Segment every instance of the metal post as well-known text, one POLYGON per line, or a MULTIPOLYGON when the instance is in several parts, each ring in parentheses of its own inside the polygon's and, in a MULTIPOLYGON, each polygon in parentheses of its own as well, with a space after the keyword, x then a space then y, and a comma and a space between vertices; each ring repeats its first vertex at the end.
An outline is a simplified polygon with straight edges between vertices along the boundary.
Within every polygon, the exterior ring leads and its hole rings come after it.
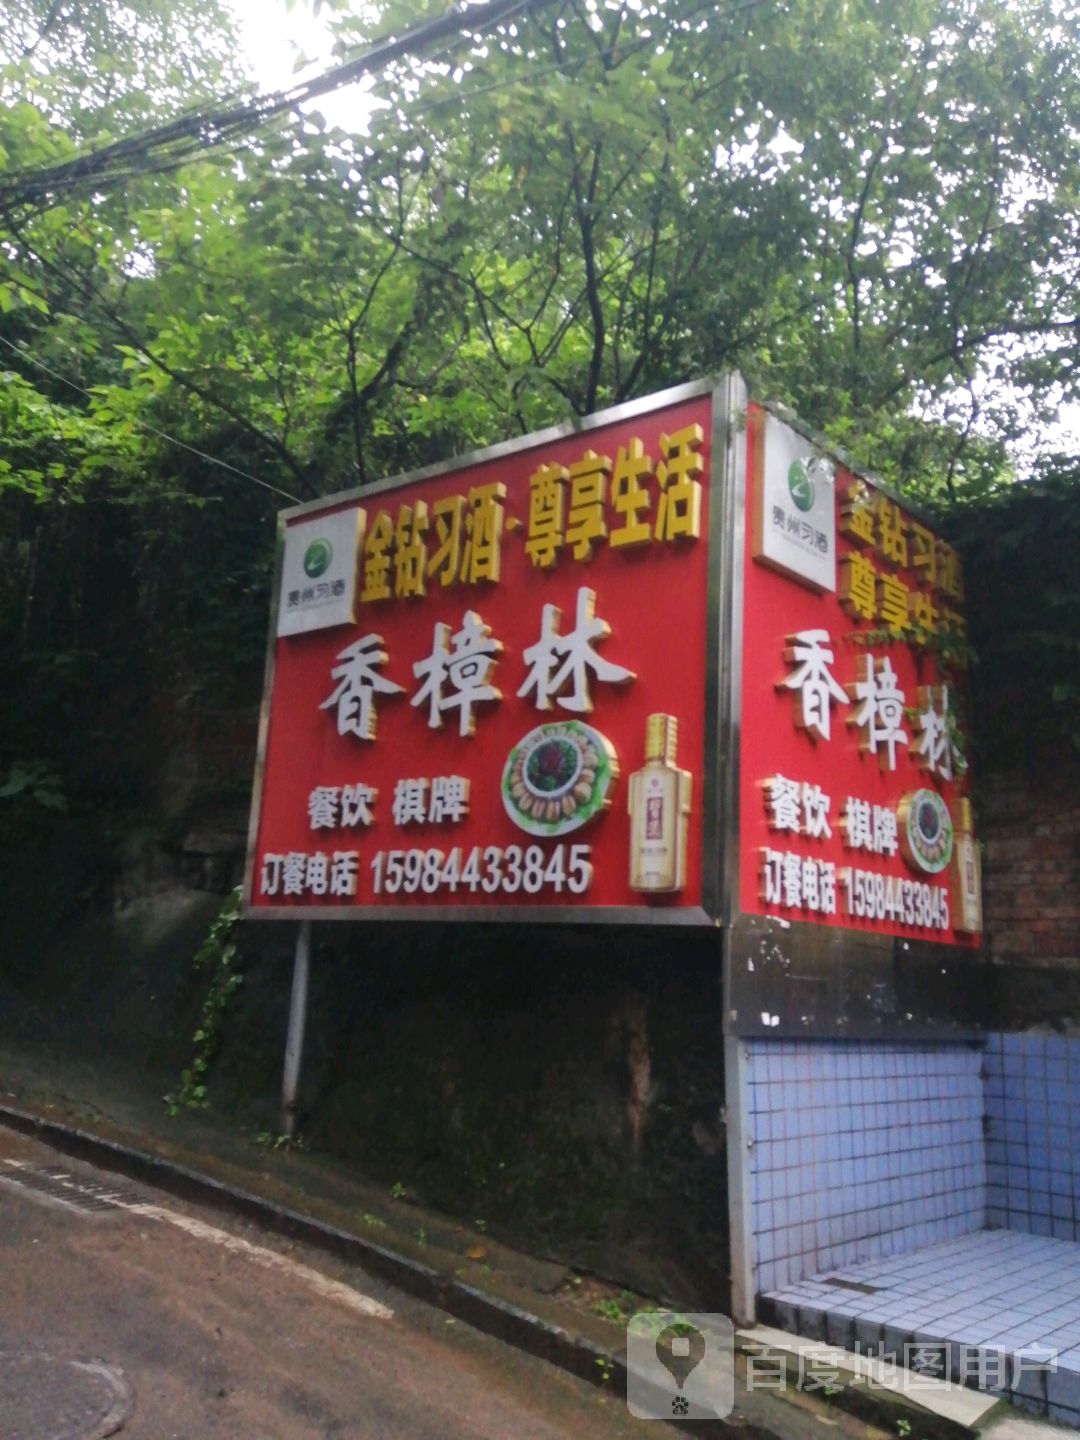
POLYGON ((731 1266, 732 1316, 736 1324, 753 1325, 756 1319, 753 1261, 754 1246, 750 1173, 750 1148, 753 1143, 749 1128, 749 1110, 746 1042, 737 1036, 728 1034, 724 1038, 726 1135, 731 1266))
POLYGON ((290 1138, 294 1136, 297 1100, 306 1022, 310 954, 311 922, 303 919, 298 926, 296 942, 288 1028, 285 1055, 282 1094, 281 1133, 290 1138))

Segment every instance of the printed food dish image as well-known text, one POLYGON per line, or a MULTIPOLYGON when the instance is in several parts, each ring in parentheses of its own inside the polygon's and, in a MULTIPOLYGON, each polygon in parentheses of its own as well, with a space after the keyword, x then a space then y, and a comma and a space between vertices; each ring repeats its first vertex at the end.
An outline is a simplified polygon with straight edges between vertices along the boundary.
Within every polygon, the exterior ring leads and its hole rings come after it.
POLYGON ((904 796, 898 809, 901 851, 910 866, 926 873, 937 874, 947 867, 952 857, 954 829, 948 807, 937 793, 928 789, 920 789, 904 796))
POLYGON ((527 733, 508 754, 500 789, 507 814, 519 828, 534 836, 559 836, 581 828, 610 805, 610 793, 619 773, 616 755, 609 741, 592 727, 574 719, 544 724, 527 733))

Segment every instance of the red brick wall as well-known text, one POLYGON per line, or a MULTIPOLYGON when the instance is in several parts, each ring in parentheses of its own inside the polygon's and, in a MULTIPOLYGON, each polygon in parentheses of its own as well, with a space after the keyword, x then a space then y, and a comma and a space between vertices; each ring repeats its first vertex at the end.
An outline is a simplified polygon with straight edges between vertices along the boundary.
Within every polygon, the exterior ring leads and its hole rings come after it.
POLYGON ((1031 769, 998 771, 980 777, 978 788, 978 825, 984 844, 984 922, 990 963, 1001 969, 1058 973, 1056 980, 1049 974, 997 984, 999 1020, 1007 1029, 1033 1023, 1061 1023, 1065 1017, 1080 1015, 1080 758, 1067 757, 1059 763, 1045 762, 1031 769))
POLYGON ((1033 773, 1014 771, 987 776, 979 788, 980 830, 985 843, 984 860, 985 925, 990 955, 995 963, 1080 967, 1080 764, 1079 760, 1033 773))

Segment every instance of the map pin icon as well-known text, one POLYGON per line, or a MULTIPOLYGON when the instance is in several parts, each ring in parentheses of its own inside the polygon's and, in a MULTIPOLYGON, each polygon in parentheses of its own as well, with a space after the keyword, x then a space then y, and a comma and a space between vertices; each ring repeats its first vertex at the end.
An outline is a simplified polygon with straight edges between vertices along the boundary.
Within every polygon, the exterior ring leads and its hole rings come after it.
POLYGON ((703 1333, 685 1320, 668 1325, 657 1337, 655 1348, 658 1359, 674 1378, 678 1389, 682 1389, 686 1380, 705 1356, 706 1342, 703 1333))

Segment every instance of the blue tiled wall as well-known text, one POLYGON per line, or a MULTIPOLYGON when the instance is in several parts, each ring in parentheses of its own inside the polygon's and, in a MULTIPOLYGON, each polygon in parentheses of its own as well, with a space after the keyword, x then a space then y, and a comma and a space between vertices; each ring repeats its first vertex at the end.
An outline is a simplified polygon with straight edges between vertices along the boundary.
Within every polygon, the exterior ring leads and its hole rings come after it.
POLYGON ((1080 1239, 1080 1204, 1077 1199, 1080 1176, 1080 1039, 1034 1033, 989 1035, 984 1058, 987 1125, 987 1225, 1070 1240, 1080 1239))
POLYGON ((983 1123, 982 1053, 974 1047, 795 1041, 747 1042, 751 1187, 757 1292, 774 1290, 813 1273, 930 1244, 983 1228, 986 1214, 986 1162, 983 1123))

